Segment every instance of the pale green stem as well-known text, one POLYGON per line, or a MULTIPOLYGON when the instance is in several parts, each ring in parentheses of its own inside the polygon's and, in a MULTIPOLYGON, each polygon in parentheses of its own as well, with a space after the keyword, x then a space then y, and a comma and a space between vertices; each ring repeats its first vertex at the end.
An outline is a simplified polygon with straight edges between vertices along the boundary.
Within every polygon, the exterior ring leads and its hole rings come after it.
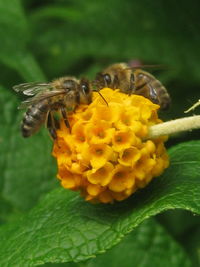
POLYGON ((148 138, 155 138, 161 136, 174 134, 195 129, 199 129, 200 127, 200 115, 198 115, 194 116, 186 117, 182 118, 173 120, 158 124, 154 125, 150 127, 149 128, 148 138))

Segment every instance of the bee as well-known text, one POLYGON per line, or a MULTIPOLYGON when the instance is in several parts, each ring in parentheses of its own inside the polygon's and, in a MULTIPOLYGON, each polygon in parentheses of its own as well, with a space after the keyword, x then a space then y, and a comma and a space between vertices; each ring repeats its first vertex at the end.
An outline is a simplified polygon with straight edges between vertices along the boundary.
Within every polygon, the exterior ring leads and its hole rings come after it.
POLYGON ((29 97, 28 99, 22 102, 19 108, 28 108, 23 118, 21 125, 21 131, 23 137, 28 137, 36 133, 44 123, 46 125, 52 138, 55 139, 57 138, 56 131, 59 127, 58 121, 54 118, 54 112, 59 111, 63 117, 65 125, 70 128, 69 122, 67 118, 68 112, 72 111, 80 104, 87 104, 91 103, 92 99, 92 90, 91 83, 87 79, 83 78, 79 80, 73 77, 63 77, 53 81, 49 83, 40 83, 36 82, 30 83, 25 83, 14 86, 13 88, 16 92, 20 92, 29 97))
POLYGON ((169 107, 171 100, 166 88, 162 84, 159 80, 158 80, 151 74, 141 69, 134 68, 130 68, 126 63, 118 63, 112 65, 105 69, 101 72, 96 75, 96 79, 94 80, 94 84, 99 91, 101 88, 108 87, 114 89, 120 89, 120 91, 129 95, 134 94, 141 95, 149 99, 154 103, 160 105, 160 107, 163 111, 169 107))

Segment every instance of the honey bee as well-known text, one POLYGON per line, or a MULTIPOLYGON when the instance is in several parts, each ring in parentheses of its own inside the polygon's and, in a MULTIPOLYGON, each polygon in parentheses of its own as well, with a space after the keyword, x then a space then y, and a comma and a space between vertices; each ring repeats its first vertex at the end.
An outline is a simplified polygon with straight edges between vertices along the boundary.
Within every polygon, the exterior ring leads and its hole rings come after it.
POLYGON ((22 137, 28 137, 36 133, 40 128, 45 123, 53 140, 57 138, 56 131, 59 127, 58 123, 54 116, 54 111, 60 111, 61 114, 67 127, 70 128, 69 122, 67 118, 68 112, 72 111, 80 104, 89 104, 92 100, 92 90, 91 83, 87 80, 83 78, 79 80, 73 77, 63 77, 53 81, 49 83, 25 83, 14 86, 13 88, 16 92, 20 92, 29 97, 28 99, 22 102, 19 108, 28 108, 23 118, 21 126, 22 137))
POLYGON ((141 95, 149 99, 154 103, 158 104, 163 111, 168 108, 170 104, 171 100, 166 88, 162 84, 162 83, 149 73, 143 70, 134 68, 130 68, 127 64, 123 63, 118 63, 112 65, 105 69, 101 72, 97 74, 94 83, 98 90, 102 88, 107 87, 114 89, 120 89, 122 92, 130 95, 133 94, 141 95))

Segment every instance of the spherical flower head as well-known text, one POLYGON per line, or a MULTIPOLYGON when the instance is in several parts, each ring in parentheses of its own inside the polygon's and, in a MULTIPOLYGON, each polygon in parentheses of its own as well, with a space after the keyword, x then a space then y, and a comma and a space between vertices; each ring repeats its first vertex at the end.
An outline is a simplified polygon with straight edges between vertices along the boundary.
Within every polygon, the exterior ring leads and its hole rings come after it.
POLYGON ((157 112, 159 106, 153 103, 145 97, 137 95, 129 95, 107 88, 100 90, 101 95, 95 92, 93 94, 93 102, 89 105, 81 105, 68 117, 71 128, 71 131, 67 128, 62 120, 60 128, 57 132, 57 138, 54 142, 53 155, 57 160, 58 170, 58 179, 60 179, 63 187, 72 190, 79 190, 85 199, 94 203, 100 202, 105 203, 111 203, 116 200, 120 201, 125 199, 135 192, 137 189, 145 187, 153 178, 159 176, 169 164, 168 158, 164 144, 166 140, 166 136, 150 140, 147 138, 148 134, 148 128, 153 125, 162 122, 158 117, 157 112))

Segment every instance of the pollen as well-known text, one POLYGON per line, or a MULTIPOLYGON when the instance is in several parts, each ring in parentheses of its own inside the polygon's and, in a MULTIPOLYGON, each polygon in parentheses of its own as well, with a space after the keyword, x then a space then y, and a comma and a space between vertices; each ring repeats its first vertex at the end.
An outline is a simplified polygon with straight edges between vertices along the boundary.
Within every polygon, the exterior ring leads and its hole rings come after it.
POLYGON ((115 201, 121 201, 127 198, 139 189, 145 187, 153 178, 162 174, 165 168, 169 167, 169 160, 164 143, 168 138, 165 136, 152 139, 148 139, 148 127, 162 122, 158 117, 157 111, 160 107, 144 97, 137 95, 129 95, 107 88, 101 90, 102 97, 94 91, 92 103, 88 105, 80 105, 68 118, 71 127, 71 131, 67 128, 61 119, 60 128, 57 132, 57 138, 54 142, 53 155, 57 160, 58 170, 58 178, 64 188, 80 192, 84 199, 93 203, 111 203, 115 201))

